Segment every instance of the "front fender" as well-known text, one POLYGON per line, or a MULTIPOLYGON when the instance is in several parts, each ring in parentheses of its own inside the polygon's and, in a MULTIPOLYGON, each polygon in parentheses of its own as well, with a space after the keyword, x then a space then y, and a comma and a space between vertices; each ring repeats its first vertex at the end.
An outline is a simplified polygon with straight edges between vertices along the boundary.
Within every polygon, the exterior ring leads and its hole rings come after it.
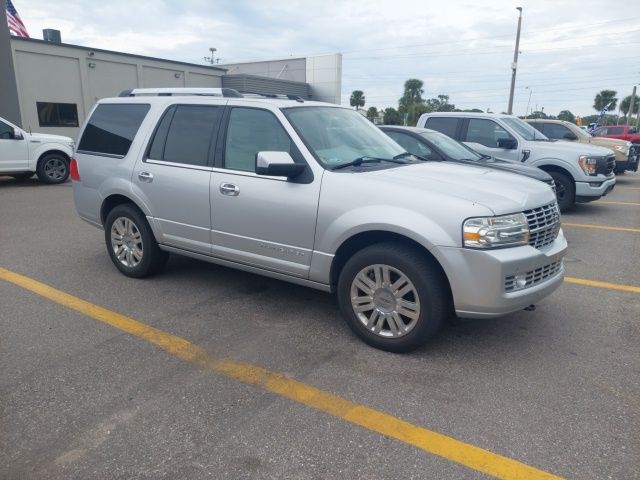
POLYGON ((65 144, 53 142, 48 142, 40 144, 35 144, 30 141, 30 159, 29 166, 30 170, 35 171, 37 167, 37 163, 41 157, 47 153, 55 151, 59 151, 65 154, 69 158, 73 157, 73 152, 72 148, 65 144))

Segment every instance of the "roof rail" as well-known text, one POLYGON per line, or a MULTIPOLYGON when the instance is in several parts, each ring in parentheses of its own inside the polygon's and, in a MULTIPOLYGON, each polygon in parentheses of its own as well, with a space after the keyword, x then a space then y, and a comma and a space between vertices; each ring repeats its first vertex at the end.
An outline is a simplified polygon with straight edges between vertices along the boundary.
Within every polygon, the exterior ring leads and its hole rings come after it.
POLYGON ((124 97, 149 96, 208 96, 231 97, 244 97, 237 90, 228 88, 135 88, 137 89, 126 90, 122 91, 119 96, 124 97))
POLYGON ((264 93, 249 91, 245 91, 243 90, 240 92, 242 96, 252 95, 253 96, 258 96, 268 98, 276 98, 294 100, 303 104, 305 100, 301 97, 297 95, 286 94, 264 93))

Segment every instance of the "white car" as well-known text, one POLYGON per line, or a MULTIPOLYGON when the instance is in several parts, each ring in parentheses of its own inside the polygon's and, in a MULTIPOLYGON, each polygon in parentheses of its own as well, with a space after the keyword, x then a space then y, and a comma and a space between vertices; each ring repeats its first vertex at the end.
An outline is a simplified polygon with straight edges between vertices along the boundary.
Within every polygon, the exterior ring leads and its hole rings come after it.
POLYGON ((65 182, 69 175, 69 163, 73 153, 74 145, 73 139, 64 136, 47 134, 31 133, 25 131, 15 125, 0 117, 0 175, 7 175, 19 179, 30 178, 35 172, 42 183, 55 184, 65 182))

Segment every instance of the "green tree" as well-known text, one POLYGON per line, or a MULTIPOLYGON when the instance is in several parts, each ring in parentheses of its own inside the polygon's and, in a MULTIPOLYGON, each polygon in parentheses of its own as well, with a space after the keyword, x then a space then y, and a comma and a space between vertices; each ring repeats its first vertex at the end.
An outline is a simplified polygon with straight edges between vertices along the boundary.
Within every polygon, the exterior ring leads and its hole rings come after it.
POLYGON ((533 111, 533 112, 529 114, 527 118, 534 119, 543 119, 550 118, 541 110, 539 111, 533 111))
POLYGON ((429 111, 446 112, 451 112, 455 110, 455 105, 450 103, 449 102, 449 96, 441 94, 436 97, 438 98, 432 98, 426 101, 426 104, 432 109, 429 111))
POLYGON ((399 112, 395 109, 391 107, 384 109, 383 118, 383 123, 386 125, 401 125, 401 120, 399 112))
POLYGON ((618 91, 610 90, 603 90, 596 94, 594 99, 594 103, 593 108, 598 112, 602 110, 606 105, 609 111, 615 110, 617 103, 618 99, 616 97, 618 91))
POLYGON ((558 115, 557 119, 567 121, 573 123, 575 123, 576 118, 575 117, 569 110, 562 110, 558 115))
POLYGON ((351 95, 350 100, 350 104, 352 107, 356 107, 356 111, 357 110, 365 105, 365 99, 364 92, 359 90, 354 90, 351 95))
POLYGON ((415 124, 419 115, 417 107, 424 105, 424 99, 422 98, 423 90, 423 82, 418 79, 409 79, 405 82, 403 95, 399 100, 399 108, 398 110, 401 115, 407 114, 407 125, 415 125, 415 124))
POLYGON ((366 116, 370 121, 374 122, 374 121, 378 116, 378 111, 376 107, 373 106, 367 109, 366 116))
MULTIPOLYGON (((626 97, 620 102, 620 110, 624 113, 625 117, 629 113, 631 100, 631 95, 630 95, 626 97)), ((640 99, 636 96, 634 104, 633 112, 630 113, 634 114, 637 114, 640 109, 640 99)))

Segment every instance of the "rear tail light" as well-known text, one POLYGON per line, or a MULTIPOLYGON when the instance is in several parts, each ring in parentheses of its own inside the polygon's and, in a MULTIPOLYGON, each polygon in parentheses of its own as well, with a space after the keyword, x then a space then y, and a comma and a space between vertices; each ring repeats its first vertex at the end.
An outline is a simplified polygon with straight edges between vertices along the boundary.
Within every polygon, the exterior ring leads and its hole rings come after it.
POLYGON ((80 181, 80 178, 78 166, 77 162, 75 158, 71 158, 69 167, 70 169, 70 177, 72 181, 80 181))

